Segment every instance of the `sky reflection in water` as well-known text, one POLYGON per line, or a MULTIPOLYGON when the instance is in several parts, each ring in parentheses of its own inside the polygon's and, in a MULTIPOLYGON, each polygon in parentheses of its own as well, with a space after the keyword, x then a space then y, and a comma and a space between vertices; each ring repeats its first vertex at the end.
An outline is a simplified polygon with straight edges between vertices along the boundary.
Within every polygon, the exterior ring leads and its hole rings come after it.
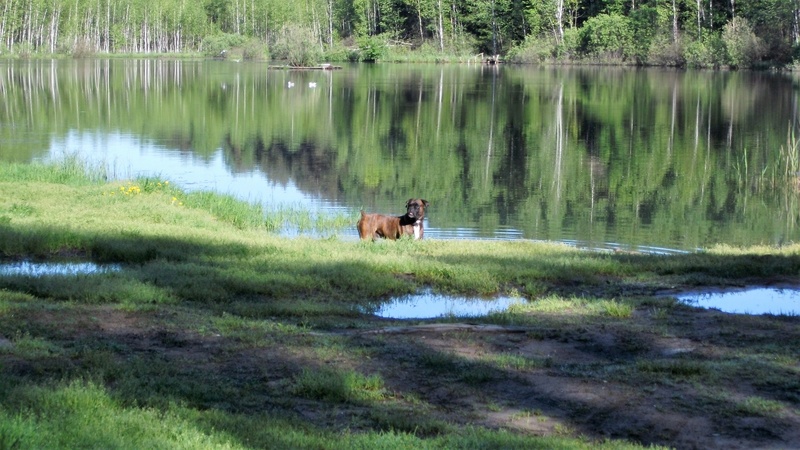
MULTIPOLYGON (((466 317, 483 316, 508 309, 511 305, 523 302, 520 298, 505 297, 489 298, 438 295, 427 290, 418 294, 403 296, 381 306, 374 314, 380 317, 396 319, 424 319, 453 316, 466 317)), ((760 287, 741 290, 694 293, 686 293, 676 296, 679 301, 692 306, 718 310, 729 313, 748 314, 800 315, 800 290, 791 288, 760 287)), ((102 265, 91 262, 42 262, 20 261, 0 265, 0 276, 28 276, 33 277, 86 275, 120 271, 120 265, 102 265)))
POLYGON ((785 288, 762 287, 742 290, 719 292, 689 293, 676 296, 680 301, 693 306, 718 310, 729 313, 749 314, 756 315, 764 314, 787 315, 800 315, 800 290, 785 288))
POLYGON ((0 264, 0 276, 27 276, 34 277, 49 276, 84 275, 102 273, 121 270, 120 266, 116 265, 100 265, 90 262, 39 262, 22 261, 12 263, 0 264))
POLYGON ((429 291, 417 294, 404 296, 385 304, 374 313, 379 317, 397 319, 423 319, 453 316, 484 316, 492 312, 498 312, 506 310, 511 305, 522 302, 521 298, 502 297, 486 299, 448 296, 435 294, 429 291))

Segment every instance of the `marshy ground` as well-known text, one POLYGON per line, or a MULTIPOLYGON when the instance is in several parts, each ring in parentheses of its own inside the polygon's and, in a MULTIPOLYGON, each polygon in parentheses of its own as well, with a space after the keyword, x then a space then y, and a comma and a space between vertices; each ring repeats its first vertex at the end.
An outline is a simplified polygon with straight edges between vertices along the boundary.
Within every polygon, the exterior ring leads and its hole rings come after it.
MULTIPOLYGON (((798 317, 738 316, 660 303, 640 305, 627 317, 590 316, 565 301, 561 312, 551 299, 547 308, 525 312, 536 318, 523 325, 498 325, 443 321, 410 324, 351 317, 340 327, 317 328, 312 324, 289 324, 282 320, 250 318, 200 306, 170 306, 136 311, 113 305, 56 305, 38 302, 6 302, 3 330, 17 330, 0 343, 0 369, 4 373, 5 413, 29 408, 48 422, 51 414, 21 391, 37 386, 52 390, 76 388, 73 379, 102 391, 123 408, 183 409, 221 412, 230 420, 279 418, 314 433, 406 432, 421 439, 461 432, 468 427, 505 430, 524 436, 574 437, 594 442, 608 439, 681 448, 791 448, 800 442, 800 388, 796 350, 800 337, 798 317)), ((254 447, 271 446, 272 435, 251 435, 251 429, 239 425, 226 432, 243 447, 255 437, 254 447)), ((211 434, 215 421, 202 415, 194 426, 211 434)))
POLYGON ((665 256, 588 252, 549 243, 410 241, 363 243, 330 239, 281 238, 270 233, 262 213, 224 197, 184 193, 154 179, 112 184, 64 168, 17 166, 0 170, 0 254, 4 262, 80 260, 118 265, 121 269, 93 274, 0 275, 0 448, 455 448, 624 448, 653 445, 681 448, 792 448, 800 445, 800 315, 739 315, 692 308, 658 294, 667 289, 782 283, 798 285, 800 247, 738 249, 721 247, 694 254, 665 256), (419 320, 382 319, 367 313, 389 299, 424 289, 458 295, 503 295, 520 297, 520 304, 486 317, 419 320))

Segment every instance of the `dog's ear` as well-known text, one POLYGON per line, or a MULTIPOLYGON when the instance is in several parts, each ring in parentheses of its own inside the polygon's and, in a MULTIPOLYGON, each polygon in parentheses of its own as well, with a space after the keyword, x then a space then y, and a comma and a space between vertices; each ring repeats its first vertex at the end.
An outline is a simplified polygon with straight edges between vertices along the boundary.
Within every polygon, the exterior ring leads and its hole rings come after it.
POLYGON ((425 207, 427 208, 429 204, 430 203, 426 200, 422 199, 422 201, 425 207))
POLYGON ((406 204, 406 208, 408 208, 411 203, 411 202, 415 199, 412 198, 408 199, 406 204))

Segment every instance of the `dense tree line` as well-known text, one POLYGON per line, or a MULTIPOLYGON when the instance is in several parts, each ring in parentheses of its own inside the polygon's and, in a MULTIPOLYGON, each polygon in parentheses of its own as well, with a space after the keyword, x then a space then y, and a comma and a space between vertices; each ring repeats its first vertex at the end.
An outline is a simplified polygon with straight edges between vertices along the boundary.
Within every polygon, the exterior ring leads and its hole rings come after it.
POLYGON ((281 0, 123 0, 5 0, 0 8, 0 52, 22 55, 34 53, 129 53, 202 52, 213 54, 229 47, 252 48, 244 57, 270 54, 285 58, 294 46, 331 57, 370 60, 385 56, 390 45, 398 49, 415 48, 431 53, 458 55, 482 53, 501 54, 520 61, 580 61, 637 64, 708 66, 750 66, 762 64, 786 65, 796 60, 800 41, 800 0, 468 0, 304 0, 296 2, 281 0))

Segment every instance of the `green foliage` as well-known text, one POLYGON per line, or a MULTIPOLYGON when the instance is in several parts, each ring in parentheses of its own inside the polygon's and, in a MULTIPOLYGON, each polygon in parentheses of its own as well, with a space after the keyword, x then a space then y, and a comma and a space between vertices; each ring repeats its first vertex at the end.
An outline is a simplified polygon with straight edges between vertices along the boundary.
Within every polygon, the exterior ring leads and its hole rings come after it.
MULTIPOLYGON (((549 58, 551 44, 541 52, 530 46, 532 42, 548 43, 551 39, 563 46, 568 30, 576 30, 582 35, 583 55, 578 56, 569 51, 556 51, 556 61, 629 62, 675 65, 692 58, 695 64, 707 64, 690 55, 681 55, 677 35, 686 36, 693 40, 705 34, 720 32, 724 26, 740 19, 747 22, 755 40, 736 24, 730 36, 731 59, 724 64, 747 66, 762 59, 779 64, 790 64, 796 31, 797 6, 791 2, 744 0, 736 3, 642 2, 568 0, 561 2, 491 0, 442 2, 430 0, 398 1, 330 1, 288 2, 277 0, 207 0, 192 2, 169 0, 159 2, 111 0, 36 0, 28 2, 12 1, 0 10, 0 43, 16 57, 55 53, 85 57, 100 53, 190 53, 199 51, 206 55, 218 56, 228 46, 215 40, 217 35, 226 34, 273 43, 279 40, 285 26, 314 30, 312 40, 292 42, 293 46, 301 48, 314 42, 330 47, 351 43, 354 39, 382 36, 413 45, 418 51, 428 45, 451 56, 444 60, 463 60, 467 54, 507 52, 518 61, 541 61, 549 58), (671 49, 660 48, 668 42, 671 49)), ((385 57, 378 48, 362 48, 361 61, 376 61, 385 57)), ((249 45, 242 54, 245 59, 262 59, 261 51, 249 45)), ((278 59, 290 60, 288 43, 279 44, 278 59)), ((392 61, 412 61, 407 54, 392 55, 392 61)), ((335 51, 340 60, 355 60, 354 55, 335 51)), ((301 65, 317 60, 311 55, 300 57, 301 65)), ((433 56, 425 54, 421 60, 432 61, 433 56)))
POLYGON ((34 48, 32 44, 27 42, 23 42, 18 44, 14 47, 14 51, 19 58, 26 59, 30 58, 34 52, 34 48))
POLYGON ((579 56, 581 44, 581 30, 577 28, 572 28, 565 30, 563 39, 559 41, 556 47, 556 55, 559 60, 571 61, 578 58, 579 56))
POLYGON ((265 43, 256 38, 251 38, 246 41, 243 45, 242 52, 242 57, 246 60, 268 60, 269 56, 268 49, 265 43))
POLYGON ((380 60, 387 52, 386 40, 386 36, 378 35, 376 36, 364 36, 357 39, 359 50, 360 60, 366 62, 375 62, 380 60))
POLYGON ((229 12, 229 6, 230 2, 226 0, 206 0, 204 4, 205 12, 210 22, 219 26, 228 18, 229 12))
POLYGON ((517 63, 542 63, 552 59, 557 50, 557 41, 551 37, 541 37, 528 36, 523 42, 511 49, 506 57, 506 60, 517 63))
POLYGON ((522 42, 510 49, 505 59, 509 62, 531 64, 529 63, 567 62, 579 59, 581 55, 581 37, 579 28, 566 29, 563 39, 558 39, 551 34, 539 36, 530 35, 522 42))
POLYGON ((241 36, 232 34, 221 33, 205 37, 202 42, 201 47, 203 54, 214 57, 227 58, 230 53, 232 48, 240 46, 246 42, 245 38, 241 36))
POLYGON ((718 67, 725 64, 727 60, 726 54, 725 45, 719 33, 704 33, 700 38, 689 42, 686 46, 684 56, 686 63, 689 67, 706 68, 718 67))
POLYGON ((284 26, 277 34, 270 47, 271 54, 274 59, 285 61, 291 66, 300 67, 310 67, 320 62, 322 55, 322 50, 318 39, 313 30, 307 27, 289 24, 284 26))
POLYGON ((624 60, 632 54, 633 35, 628 18, 619 14, 613 13, 611 14, 601 14, 587 20, 581 30, 582 46, 584 51, 596 58, 603 60, 624 60))
POLYGON ((98 50, 96 43, 86 38, 80 38, 82 39, 77 39, 71 49, 71 53, 74 58, 88 58, 96 56, 98 50))
POLYGON ((645 57, 643 58, 649 65, 664 66, 685 66, 684 51, 680 41, 674 42, 669 34, 662 33, 657 35, 653 38, 645 57))
POLYGON ((722 32, 722 40, 727 51, 728 62, 731 66, 738 67, 750 67, 756 63, 765 53, 763 42, 754 34, 745 18, 740 17, 736 17, 726 24, 722 32))
POLYGON ((331 46, 327 47, 324 52, 324 59, 327 61, 336 61, 359 62, 360 57, 360 53, 357 47, 349 47, 340 42, 336 42, 331 46))

